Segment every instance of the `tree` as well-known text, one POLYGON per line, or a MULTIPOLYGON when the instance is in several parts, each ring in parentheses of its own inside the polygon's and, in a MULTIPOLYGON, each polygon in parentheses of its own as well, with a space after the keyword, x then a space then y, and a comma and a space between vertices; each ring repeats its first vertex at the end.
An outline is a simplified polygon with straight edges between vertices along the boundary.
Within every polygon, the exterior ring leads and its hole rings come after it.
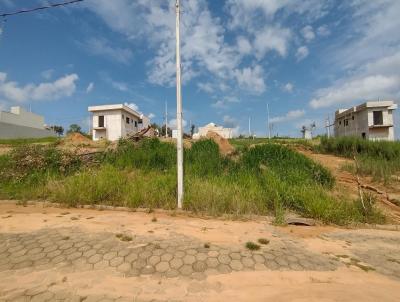
POLYGON ((82 135, 82 130, 81 126, 80 126, 77 124, 71 124, 69 127, 69 131, 68 129, 67 134, 74 133, 81 133, 82 135))
POLYGON ((191 137, 193 137, 195 129, 195 125, 193 124, 192 123, 190 131, 191 137))
POLYGON ((62 126, 54 125, 50 127, 59 137, 63 135, 64 131, 64 128, 62 126))

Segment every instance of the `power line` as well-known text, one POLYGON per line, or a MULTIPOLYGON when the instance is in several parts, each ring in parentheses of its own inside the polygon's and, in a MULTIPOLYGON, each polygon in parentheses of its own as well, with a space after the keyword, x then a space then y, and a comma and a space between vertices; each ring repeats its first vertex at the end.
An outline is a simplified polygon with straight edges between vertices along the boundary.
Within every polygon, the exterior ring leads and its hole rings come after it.
POLYGON ((72 1, 68 1, 59 3, 55 3, 39 7, 28 9, 23 9, 13 12, 8 13, 4 13, 0 14, 0 17, 6 18, 4 17, 12 16, 20 14, 33 12, 37 11, 42 10, 59 7, 66 6, 72 4, 79 3, 77 2, 82 2, 85 0, 70 0, 72 1))

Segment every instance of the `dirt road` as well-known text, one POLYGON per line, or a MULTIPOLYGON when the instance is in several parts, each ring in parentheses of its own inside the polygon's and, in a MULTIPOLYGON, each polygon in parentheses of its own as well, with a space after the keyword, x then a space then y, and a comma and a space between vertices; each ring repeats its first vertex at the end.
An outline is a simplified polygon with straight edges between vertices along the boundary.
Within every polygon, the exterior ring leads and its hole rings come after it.
POLYGON ((351 230, 328 227, 275 227, 265 218, 258 221, 244 222, 193 218, 156 213, 147 214, 143 213, 73 209, 45 208, 40 205, 23 207, 8 203, 0 203, 0 301, 277 301, 400 301, 400 231, 351 230), (257 242, 261 238, 269 240, 268 244, 261 246, 260 250, 250 251, 244 246, 247 241, 257 242))

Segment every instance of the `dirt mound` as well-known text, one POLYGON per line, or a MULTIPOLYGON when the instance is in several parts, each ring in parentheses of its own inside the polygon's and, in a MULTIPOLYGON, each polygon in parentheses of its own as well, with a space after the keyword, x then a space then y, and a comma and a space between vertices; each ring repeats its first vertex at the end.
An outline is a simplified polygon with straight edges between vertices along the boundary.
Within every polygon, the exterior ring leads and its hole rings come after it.
POLYGON ((219 147, 220 153, 224 155, 228 155, 233 153, 235 149, 234 148, 229 142, 228 140, 222 137, 218 134, 212 131, 208 131, 206 135, 206 137, 212 139, 219 147))
POLYGON ((64 143, 69 144, 89 144, 93 141, 80 133, 74 132, 76 133, 71 133, 66 136, 64 140, 64 143))

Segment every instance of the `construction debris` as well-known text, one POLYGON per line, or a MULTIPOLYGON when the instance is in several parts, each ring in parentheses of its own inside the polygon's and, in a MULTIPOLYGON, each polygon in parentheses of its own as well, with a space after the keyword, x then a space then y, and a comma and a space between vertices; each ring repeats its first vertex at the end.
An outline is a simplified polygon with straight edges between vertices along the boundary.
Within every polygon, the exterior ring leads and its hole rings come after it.
POLYGON ((128 139, 130 139, 136 141, 136 142, 141 140, 144 138, 148 138, 157 137, 156 129, 150 126, 147 127, 138 132, 133 134, 128 135, 128 139))

